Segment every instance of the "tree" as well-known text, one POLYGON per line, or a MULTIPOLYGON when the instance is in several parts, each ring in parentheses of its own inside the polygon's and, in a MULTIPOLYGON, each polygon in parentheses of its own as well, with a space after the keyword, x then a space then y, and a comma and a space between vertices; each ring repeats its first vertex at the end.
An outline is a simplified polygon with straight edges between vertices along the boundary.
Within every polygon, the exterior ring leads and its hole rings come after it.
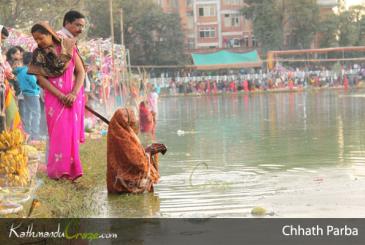
POLYGON ((349 10, 349 14, 350 14, 353 26, 354 32, 355 30, 354 36, 353 45, 356 46, 364 45, 365 43, 365 6, 359 5, 355 5, 357 6, 352 6, 349 10))
POLYGON ((288 33, 288 40, 287 45, 289 49, 297 49, 310 48, 312 42, 315 35, 317 31, 318 22, 319 18, 319 7, 316 0, 299 0, 291 1, 282 1, 285 2, 284 7, 284 11, 287 15, 288 33))
POLYGON ((278 7, 275 0, 247 0, 244 2, 249 5, 241 10, 241 12, 244 17, 253 21, 253 30, 255 37, 258 41, 264 52, 271 50, 277 50, 282 48, 283 38, 283 29, 282 22, 283 16, 278 7))
POLYGON ((319 30, 322 35, 321 43, 321 47, 350 46, 358 46, 365 45, 365 20, 364 15, 365 7, 361 6, 353 6, 348 10, 342 12, 338 14, 334 14, 330 15, 319 24, 319 30))
POLYGON ((248 6, 241 11, 245 17, 253 21, 253 29, 255 37, 257 38, 264 51, 269 50, 275 50, 284 48, 284 43, 286 48, 292 49, 301 48, 310 48, 311 43, 316 32, 319 16, 319 8, 315 0, 247 0, 246 2, 248 6))
POLYGON ((344 11, 339 17, 338 36, 338 42, 340 47, 348 46, 352 46, 356 41, 357 35, 356 31, 356 27, 353 22, 351 13, 348 11, 344 11))
POLYGON ((364 46, 365 46, 365 17, 363 17, 360 22, 359 25, 360 29, 359 27, 360 38, 361 36, 360 40, 359 45, 364 46))
MULTIPOLYGON (((137 1, 131 0, 121 0, 113 2, 114 28, 116 40, 120 44, 120 22, 118 17, 120 8, 123 8, 124 17, 125 43, 126 47, 130 50, 131 58, 132 65, 172 65, 183 64, 187 61, 184 52, 184 35, 181 29, 179 16, 175 14, 167 14, 163 13, 159 6, 148 0, 141 0, 137 1)), ((89 34, 90 37, 110 37, 110 30, 108 6, 105 2, 100 0, 94 2, 90 9, 90 18, 91 26, 89 34)))
POLYGON ((28 31, 30 30, 31 26, 35 23, 39 21, 45 20, 49 21, 51 25, 57 28, 61 27, 64 13, 70 10, 70 6, 73 6, 74 9, 80 9, 84 0, 17 0, 0 0, 0 23, 6 26, 28 31))
POLYGON ((332 14, 328 16, 319 23, 319 25, 318 29, 321 35, 320 36, 320 47, 337 47, 338 45, 338 36, 339 32, 338 27, 339 29, 340 20, 339 16, 333 13, 334 14, 332 14))
MULTIPOLYGON (((131 63, 134 65, 172 65, 185 64, 187 59, 184 53, 184 35, 181 28, 179 16, 174 14, 167 14, 163 13, 159 6, 150 0, 113 0, 114 31, 116 43, 120 43, 120 14, 119 10, 123 7, 124 13, 125 46, 130 50, 131 56, 131 63)), ((110 37, 110 17, 108 1, 103 0, 0 0, 0 23, 6 26, 11 27, 28 32, 33 24, 41 20, 48 20, 53 27, 57 30, 62 26, 63 17, 65 13, 71 9, 80 10, 87 18, 87 30, 85 30, 85 36, 92 38, 97 38, 101 37, 106 38, 110 37)))

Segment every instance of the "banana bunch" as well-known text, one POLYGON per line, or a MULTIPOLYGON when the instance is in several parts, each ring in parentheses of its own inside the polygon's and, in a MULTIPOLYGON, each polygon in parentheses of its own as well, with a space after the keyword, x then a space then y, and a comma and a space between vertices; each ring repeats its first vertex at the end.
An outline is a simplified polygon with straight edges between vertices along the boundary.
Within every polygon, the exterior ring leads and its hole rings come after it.
POLYGON ((13 129, 15 130, 8 131, 4 130, 0 135, 0 150, 5 150, 9 148, 12 148, 17 147, 23 144, 25 140, 24 134, 18 129, 13 129))
POLYGON ((5 131, 0 134, 0 175, 4 178, 0 178, 0 186, 26 186, 29 182, 30 179, 28 167, 28 160, 27 153, 25 149, 22 145, 24 142, 24 135, 20 130, 16 129, 11 131, 5 131))

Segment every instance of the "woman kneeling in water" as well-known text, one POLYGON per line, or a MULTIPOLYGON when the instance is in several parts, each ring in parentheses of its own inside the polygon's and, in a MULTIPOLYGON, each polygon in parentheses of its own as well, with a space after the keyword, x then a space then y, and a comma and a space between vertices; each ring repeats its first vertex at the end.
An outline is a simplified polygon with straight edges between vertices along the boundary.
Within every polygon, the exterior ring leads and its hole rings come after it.
POLYGON ((157 152, 166 153, 166 147, 161 144, 155 144, 144 149, 137 135, 138 130, 136 118, 132 110, 126 108, 122 108, 117 110, 110 121, 107 139, 107 188, 109 193, 142 193, 146 191, 153 192, 153 184, 156 184, 159 179, 157 152))

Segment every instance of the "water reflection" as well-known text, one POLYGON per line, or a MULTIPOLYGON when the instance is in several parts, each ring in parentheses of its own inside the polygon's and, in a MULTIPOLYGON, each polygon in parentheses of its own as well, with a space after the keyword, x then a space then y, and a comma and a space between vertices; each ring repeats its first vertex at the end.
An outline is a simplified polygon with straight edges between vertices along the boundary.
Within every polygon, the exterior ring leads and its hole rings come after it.
POLYGON ((125 194, 121 195, 113 194, 108 194, 104 187, 96 191, 97 195, 93 198, 98 202, 96 202, 97 208, 96 215, 102 217, 109 217, 132 218, 140 218, 144 217, 148 218, 153 217, 160 217, 160 199, 157 193, 146 193, 138 195, 132 194, 125 194))
POLYGON ((132 195, 134 194, 126 195, 109 195, 107 200, 108 204, 108 217, 123 217, 127 218, 142 217, 152 217, 159 216, 160 208, 160 201, 159 196, 152 193, 147 193, 140 195, 132 195))

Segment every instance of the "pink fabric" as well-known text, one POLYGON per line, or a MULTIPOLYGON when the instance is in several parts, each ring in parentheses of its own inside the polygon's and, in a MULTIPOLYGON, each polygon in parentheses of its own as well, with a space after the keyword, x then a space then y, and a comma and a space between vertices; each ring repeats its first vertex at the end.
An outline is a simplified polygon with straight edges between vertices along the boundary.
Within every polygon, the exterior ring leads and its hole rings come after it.
MULTIPOLYGON (((73 180, 79 177, 83 174, 79 153, 79 143, 85 141, 84 130, 84 111, 85 101, 83 87, 79 93, 72 107, 67 107, 62 104, 57 97, 56 97, 45 89, 45 109, 49 138, 49 149, 47 169, 48 176, 54 179, 65 178, 73 180)), ((65 94, 71 93, 74 83, 75 57, 77 52, 75 47, 73 52, 73 56, 64 74, 58 77, 48 78, 49 81, 57 88, 65 94)), ((59 46, 57 51, 61 51, 59 46)))

